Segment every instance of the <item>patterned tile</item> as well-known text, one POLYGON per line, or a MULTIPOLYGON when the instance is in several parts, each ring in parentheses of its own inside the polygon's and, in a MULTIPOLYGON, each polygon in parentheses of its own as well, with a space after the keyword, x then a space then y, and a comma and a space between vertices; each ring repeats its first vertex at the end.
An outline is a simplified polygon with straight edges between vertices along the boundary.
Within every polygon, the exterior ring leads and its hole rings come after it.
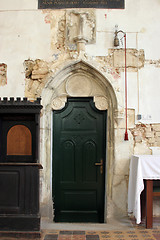
POLYGON ((160 240, 160 234, 153 234, 153 236, 154 236, 156 240, 160 240))
POLYGON ((58 240, 71 240, 71 236, 64 235, 64 236, 59 235, 58 240))
POLYGON ((160 230, 154 230, 153 228, 152 233, 160 234, 160 230))
POLYGON ((83 236, 79 235, 76 235, 72 236, 71 240, 86 240, 85 234, 84 236, 82 235, 83 236))
POLYGON ((87 234, 90 235, 95 235, 97 233, 94 231, 86 231, 86 236, 87 234))
POLYGON ((85 231, 73 231, 73 235, 85 235, 85 231))
POLYGON ((100 240, 99 235, 86 235, 86 240, 99 240, 99 238, 100 240))
POLYGON ((153 222, 153 229, 146 229, 145 226, 145 220, 143 220, 141 224, 137 225, 134 220, 133 222, 132 220, 132 225, 133 227, 129 229, 130 228, 126 227, 126 230, 112 230, 94 231, 86 230, 88 231, 71 230, 73 231, 67 230, 42 230, 41 234, 39 237, 35 235, 34 236, 29 234, 25 235, 24 234, 19 237, 19 235, 15 234, 14 236, 8 233, 7 235, 2 233, 0 233, 0 240, 33 240, 31 239, 38 240, 160 240, 160 217, 156 219, 154 217, 153 222))
POLYGON ((58 240, 58 234, 47 234, 44 239, 45 240, 58 240))
POLYGON ((61 232, 58 234, 62 235, 60 234, 65 235, 72 235, 73 233, 73 231, 59 231, 61 232))
MULTIPOLYGON (((46 230, 42 232, 42 237, 40 238, 34 238, 34 240, 83 240, 160 240, 160 227, 159 225, 159 229, 152 229, 146 230, 145 228, 142 230, 137 229, 133 230, 125 231, 101 231, 103 232, 97 231, 93 231, 95 232, 89 231, 53 231, 49 230, 49 231, 46 230)), ((0 240, 19 240, 17 239, 24 240, 28 240, 29 238, 28 237, 24 238, 11 237, 5 237, 7 236, 0 238, 0 240)))

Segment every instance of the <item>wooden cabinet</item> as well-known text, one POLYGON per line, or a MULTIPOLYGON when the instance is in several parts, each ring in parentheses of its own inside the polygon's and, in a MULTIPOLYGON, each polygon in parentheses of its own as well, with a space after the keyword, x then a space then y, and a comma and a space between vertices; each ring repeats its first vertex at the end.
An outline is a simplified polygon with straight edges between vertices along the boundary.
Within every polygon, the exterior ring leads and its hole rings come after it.
POLYGON ((40 104, 40 99, 31 103, 27 99, 19 100, 7 100, 5 97, 0 103, 0 194, 0 230, 15 231, 40 231, 39 198, 39 172, 42 167, 38 161, 39 130, 39 115, 42 107, 40 104))

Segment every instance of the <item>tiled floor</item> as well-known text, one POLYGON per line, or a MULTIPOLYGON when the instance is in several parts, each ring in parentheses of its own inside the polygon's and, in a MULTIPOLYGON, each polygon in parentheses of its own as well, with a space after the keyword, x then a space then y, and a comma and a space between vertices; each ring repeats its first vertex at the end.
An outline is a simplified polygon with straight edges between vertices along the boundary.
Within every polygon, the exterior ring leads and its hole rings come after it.
POLYGON ((146 229, 144 220, 140 225, 136 225, 134 219, 123 219, 116 221, 112 221, 107 224, 102 225, 98 224, 92 225, 82 224, 73 225, 75 224, 65 225, 57 225, 52 223, 52 225, 44 225, 47 229, 43 228, 40 234, 38 233, 9 233, 0 232, 0 239, 3 240, 18 240, 16 239, 25 240, 63 240, 160 240, 160 218, 154 218, 153 229, 146 229))
POLYGON ((160 240, 160 230, 131 230, 129 231, 100 231, 102 232, 92 231, 55 231, 51 233, 47 233, 44 238, 44 240, 160 240))

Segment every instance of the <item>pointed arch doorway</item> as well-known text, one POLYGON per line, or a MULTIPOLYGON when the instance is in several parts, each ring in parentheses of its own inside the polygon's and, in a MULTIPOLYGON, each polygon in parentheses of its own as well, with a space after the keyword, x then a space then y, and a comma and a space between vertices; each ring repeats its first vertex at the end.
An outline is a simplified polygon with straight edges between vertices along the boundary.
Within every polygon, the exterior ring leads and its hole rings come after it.
POLYGON ((55 214, 55 222, 104 222, 104 211, 105 181, 105 163, 106 145, 105 147, 106 139, 106 121, 107 111, 101 111, 96 108, 92 97, 84 98, 72 98, 68 98, 66 107, 58 111, 54 111, 53 116, 53 194, 55 214))
MULTIPOLYGON (((100 113, 102 111, 106 111, 107 115, 105 129, 103 129, 106 138, 104 142, 106 153, 105 151, 104 167, 105 183, 103 195, 104 195, 104 202, 103 207, 104 211, 102 214, 106 223, 107 219, 107 216, 111 214, 109 205, 112 197, 112 190, 114 171, 114 133, 115 115, 117 108, 117 98, 112 85, 111 86, 112 79, 110 75, 105 76, 92 66, 81 60, 65 66, 63 69, 49 79, 42 93, 42 97, 43 113, 41 119, 41 157, 44 168, 43 175, 43 187, 42 189, 44 198, 42 200, 42 211, 51 219, 55 220, 55 197, 52 192, 54 185, 54 175, 55 171, 54 160, 54 154, 53 150, 55 151, 54 143, 52 137, 56 128, 56 123, 54 122, 55 112, 64 113, 62 112, 68 108, 68 100, 74 98, 72 99, 80 98, 81 100, 91 98, 92 105, 94 110, 100 113)), ((100 170, 100 166, 96 168, 100 170)), ((69 143, 68 145, 73 145, 69 143)))

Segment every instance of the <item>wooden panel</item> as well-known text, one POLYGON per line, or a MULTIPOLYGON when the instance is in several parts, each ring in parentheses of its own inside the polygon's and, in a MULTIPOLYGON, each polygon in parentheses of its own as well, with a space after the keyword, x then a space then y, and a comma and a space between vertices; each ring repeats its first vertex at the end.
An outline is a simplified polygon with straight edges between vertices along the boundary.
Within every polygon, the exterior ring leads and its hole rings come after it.
POLYGON ((65 111, 67 112, 66 115, 63 116, 62 123, 62 131, 87 131, 95 131, 96 127, 96 123, 94 115, 90 114, 84 106, 76 107, 73 106, 73 110, 72 108, 71 111, 65 111), (87 121, 87 126, 86 124, 87 121))
POLYGON ((22 199, 24 195, 24 179, 23 174, 24 176, 24 171, 21 167, 20 169, 17 167, 0 167, 0 191, 4 194, 0 194, 0 211, 1 215, 3 213, 7 214, 8 213, 20 213, 24 207, 24 205, 22 199))
POLYGON ((39 205, 39 165, 21 165, 12 164, 8 165, 0 165, 0 193, 1 191, 0 198, 0 230, 8 230, 12 231, 17 230, 21 231, 30 230, 30 231, 39 230, 40 226, 39 205))
POLYGON ((79 190, 71 191, 67 190, 69 191, 62 192, 62 195, 64 199, 64 207, 63 211, 65 209, 73 211, 93 211, 93 209, 96 209, 97 199, 97 193, 96 191, 86 190, 87 191, 82 190, 78 191, 79 190))
POLYGON ((11 208, 18 208, 19 206, 19 190, 18 188, 20 179, 19 172, 17 171, 0 171, 0 188, 3 193, 4 194, 0 194, 0 208, 8 208, 8 210, 11 208), (6 190, 7 188, 7 192, 6 190))
POLYGON ((32 138, 30 130, 27 127, 23 125, 14 125, 9 131, 7 135, 7 155, 32 155, 32 138))

